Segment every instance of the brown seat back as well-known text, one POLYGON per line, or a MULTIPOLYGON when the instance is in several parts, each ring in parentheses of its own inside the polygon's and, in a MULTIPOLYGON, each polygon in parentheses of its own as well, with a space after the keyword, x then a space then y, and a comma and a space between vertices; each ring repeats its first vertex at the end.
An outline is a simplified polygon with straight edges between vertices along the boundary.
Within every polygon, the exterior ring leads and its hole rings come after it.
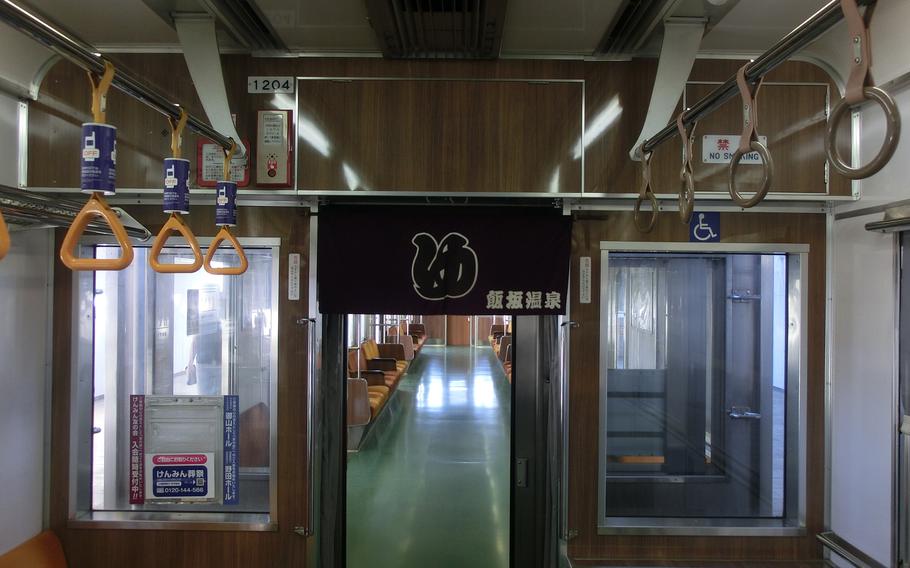
POLYGON ((426 328, 424 324, 420 323, 411 323, 409 327, 409 333, 412 335, 417 335, 422 337, 426 337, 426 328))
POLYGON ((500 343, 499 356, 500 360, 504 362, 507 360, 506 357, 510 349, 512 336, 510 335, 506 335, 501 338, 500 343))
POLYGON ((0 557, 0 568, 66 568, 67 564, 60 541, 52 531, 48 530, 43 532, 8 552, 0 557))
POLYGON ((354 378, 349 378, 347 384, 347 425, 350 427, 363 426, 369 423, 371 418, 371 414, 369 400, 369 392, 367 383, 364 379, 354 378))

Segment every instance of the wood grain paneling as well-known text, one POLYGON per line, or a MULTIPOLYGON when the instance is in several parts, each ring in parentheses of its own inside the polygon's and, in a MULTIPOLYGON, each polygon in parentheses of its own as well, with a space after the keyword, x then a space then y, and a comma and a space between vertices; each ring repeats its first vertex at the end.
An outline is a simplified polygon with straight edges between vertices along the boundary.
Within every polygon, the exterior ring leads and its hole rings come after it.
MULTIPOLYGON (((639 190, 638 164, 627 157, 644 121, 656 70, 656 60, 642 59, 620 62, 542 61, 526 60, 425 62, 367 59, 269 59, 226 54, 223 65, 230 106, 236 112, 239 135, 254 141, 257 109, 294 108, 294 95, 247 95, 247 75, 287 75, 346 78, 351 81, 304 81, 300 88, 302 121, 298 123, 298 132, 315 125, 331 146, 327 157, 302 139, 298 141, 299 188, 313 190, 349 190, 344 165, 360 179, 360 190, 549 192, 552 186, 560 192, 579 191, 581 166, 573 151, 578 141, 579 84, 554 83, 558 80, 584 80, 585 121, 589 135, 585 148, 584 191, 588 193, 630 193, 639 190), (592 127, 603 118, 611 118, 601 134, 592 137, 592 127), (363 77, 409 79, 414 81, 361 81, 363 77), (503 79, 523 79, 535 82, 506 83, 503 79)), ((29 114, 29 186, 77 187, 78 179, 79 124, 88 118, 88 85, 85 73, 63 60, 50 71, 29 114)), ((777 97, 769 84, 759 97, 764 133, 781 145, 774 156, 795 163, 771 190, 816 192, 824 178, 817 165, 821 141, 816 92, 777 97)), ((109 99, 108 121, 118 127, 118 187, 159 188, 161 183, 161 161, 168 153, 167 122, 156 112, 112 89, 109 99)), ((184 103, 190 111, 205 117, 181 56, 119 54, 116 61, 184 103)), ((676 192, 681 147, 677 139, 658 147, 653 164, 658 192, 676 192)), ((789 62, 766 77, 768 82, 816 82, 830 85, 833 101, 838 90, 822 70, 805 62, 789 62)), ((697 60, 690 81, 724 81, 743 63, 731 60, 697 60)), ((832 172, 829 190, 834 195, 851 195, 850 181, 832 172)), ((734 98, 718 114, 737 121, 738 103, 734 98)), ((195 165, 195 135, 186 134, 185 155, 195 165)), ((849 141, 848 131, 839 139, 849 141)))
POLYGON ((365 80, 341 81, 300 81, 299 86, 299 120, 323 135, 330 145, 328 156, 322 144, 309 144, 301 139, 299 154, 300 190, 378 190, 488 192, 580 192, 581 161, 573 157, 573 148, 580 138, 583 89, 581 83, 539 83, 491 81, 365 80))
MULTIPOLYGON (((581 325, 572 335, 570 351, 571 362, 569 488, 569 527, 578 531, 578 536, 569 541, 569 555, 581 563, 613 563, 685 561, 715 561, 734 566, 733 561, 769 562, 774 561, 818 561, 822 555, 814 535, 823 528, 824 483, 809 483, 807 498, 807 535, 802 537, 786 538, 632 536, 598 536, 597 529, 599 388, 600 302, 600 241, 688 242, 687 228, 674 217, 664 216, 650 235, 640 235, 634 226, 631 213, 617 212, 576 220, 573 231, 572 271, 577 274, 580 256, 592 257, 592 304, 581 304, 573 297, 570 316, 581 325)), ((808 319, 805 331, 808 337, 807 479, 824 480, 824 385, 825 289, 825 216, 820 214, 774 215, 750 213, 722 213, 723 243, 807 243, 810 249, 804 292, 808 295, 808 319)))
POLYGON ((430 340, 439 340, 444 342, 446 337, 446 324, 447 326, 446 316, 442 315, 431 315, 423 317, 423 322, 426 327, 427 339, 430 340))
MULTIPOLYGON (((826 85, 788 85, 768 84, 761 87, 757 101, 758 113, 757 133, 768 137, 768 147, 774 162, 774 175, 771 190, 798 193, 826 193, 825 174, 826 158, 824 144, 828 90, 826 85)), ((727 192, 728 164, 706 164, 702 163, 703 149, 703 136, 707 134, 740 134, 742 127, 742 112, 738 105, 728 104, 699 123, 696 132, 695 154, 697 159, 694 163, 697 191, 716 191, 727 192)), ((739 168, 737 179, 739 188, 755 187, 761 181, 762 167, 755 165, 744 165, 739 168)), ((717 85, 687 85, 686 93, 687 101, 697 101, 714 89, 717 85)))
MULTIPOLYGON (((75 568, 156 568, 161 566, 195 568, 206 566, 238 568, 306 565, 306 540, 293 532, 295 526, 305 525, 309 503, 306 482, 306 357, 308 341, 306 328, 295 323, 307 315, 306 289, 302 294, 303 301, 287 301, 288 266, 285 257, 290 252, 300 253, 304 264, 300 270, 307 270, 309 246, 308 213, 302 209, 250 208, 242 211, 242 221, 236 232, 240 236, 281 237, 279 271, 278 442, 278 532, 237 532, 77 529, 68 527, 69 494, 69 439, 71 378, 72 286, 72 273, 56 260, 54 277, 53 372, 50 526, 62 540, 69 565, 75 568)), ((129 207, 130 213, 153 231, 157 231, 166 219, 158 207, 129 207)), ((192 229, 199 235, 214 235, 212 208, 199 207, 189 219, 192 229)), ((59 231, 57 246, 63 241, 59 231)))
POLYGON ((452 346, 469 346, 471 343, 471 325, 469 316, 457 315, 446 316, 447 321, 446 344, 452 346))

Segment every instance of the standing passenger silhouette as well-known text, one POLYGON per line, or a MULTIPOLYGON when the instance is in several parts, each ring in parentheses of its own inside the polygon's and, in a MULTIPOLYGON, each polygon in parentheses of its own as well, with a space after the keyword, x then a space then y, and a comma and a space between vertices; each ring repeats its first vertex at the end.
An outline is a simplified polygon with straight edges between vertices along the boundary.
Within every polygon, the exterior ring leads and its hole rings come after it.
POLYGON ((193 337, 190 349, 189 361, 187 367, 187 377, 192 376, 194 372, 197 380, 198 394, 202 396, 216 396, 221 394, 222 333, 219 309, 219 296, 217 290, 214 286, 204 286, 200 294, 199 333, 193 337))

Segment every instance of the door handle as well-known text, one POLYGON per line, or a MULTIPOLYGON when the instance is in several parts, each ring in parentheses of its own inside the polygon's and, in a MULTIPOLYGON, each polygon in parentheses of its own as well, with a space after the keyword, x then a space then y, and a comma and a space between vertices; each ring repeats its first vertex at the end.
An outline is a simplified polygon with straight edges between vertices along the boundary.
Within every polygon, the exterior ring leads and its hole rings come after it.
POLYGON ((742 419, 751 420, 758 420, 762 417, 761 413, 754 412, 748 407, 738 407, 734 406, 728 411, 728 415, 731 419, 744 420, 742 419))

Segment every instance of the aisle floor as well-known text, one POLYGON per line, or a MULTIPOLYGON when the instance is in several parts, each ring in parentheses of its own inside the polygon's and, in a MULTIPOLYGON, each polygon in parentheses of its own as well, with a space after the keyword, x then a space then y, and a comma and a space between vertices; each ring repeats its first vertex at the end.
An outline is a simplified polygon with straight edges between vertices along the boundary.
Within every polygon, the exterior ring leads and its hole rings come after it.
POLYGON ((347 568, 505 568, 509 565, 510 479, 510 387, 491 348, 426 346, 419 355, 394 396, 400 399, 382 413, 358 454, 349 454, 347 492, 347 568))

